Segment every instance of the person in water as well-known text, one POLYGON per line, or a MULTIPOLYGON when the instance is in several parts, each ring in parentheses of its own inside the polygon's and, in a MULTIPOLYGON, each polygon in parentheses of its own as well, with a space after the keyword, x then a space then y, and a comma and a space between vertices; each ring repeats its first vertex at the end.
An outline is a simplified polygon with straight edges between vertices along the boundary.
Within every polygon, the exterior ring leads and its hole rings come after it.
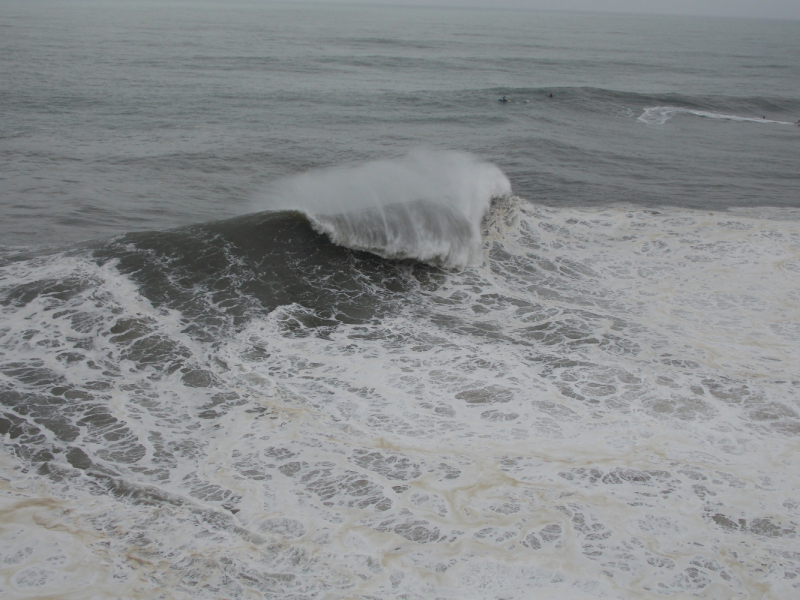
POLYGON ((553 98, 553 96, 552 92, 551 92, 548 97, 551 98, 553 98))
POLYGON ((509 102, 506 97, 507 96, 503 96, 500 100, 500 102, 505 102, 503 103, 509 102))

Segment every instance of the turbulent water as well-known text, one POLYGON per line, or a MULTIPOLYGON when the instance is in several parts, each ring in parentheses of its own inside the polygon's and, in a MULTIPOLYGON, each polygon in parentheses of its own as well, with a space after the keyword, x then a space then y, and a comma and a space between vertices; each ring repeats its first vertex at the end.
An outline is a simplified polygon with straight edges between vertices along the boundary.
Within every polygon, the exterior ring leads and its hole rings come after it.
POLYGON ((800 594, 800 144, 796 23, 644 17, 307 5, 7 2, 0 2, 0 208, 0 594, 5 598, 277 598, 283 599, 790 598, 800 594))

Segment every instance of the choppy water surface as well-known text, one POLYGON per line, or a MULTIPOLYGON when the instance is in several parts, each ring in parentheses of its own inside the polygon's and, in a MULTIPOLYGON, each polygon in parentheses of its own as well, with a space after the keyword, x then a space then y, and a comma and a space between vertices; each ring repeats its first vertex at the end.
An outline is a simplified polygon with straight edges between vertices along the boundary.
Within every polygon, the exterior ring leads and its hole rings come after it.
POLYGON ((797 103, 788 80, 797 72, 782 50, 798 35, 780 23, 421 10, 269 7, 203 8, 45 3, 44 13, 3 3, 0 60, 13 77, 2 90, 0 295, 0 594, 13 598, 791 598, 800 590, 800 207, 797 202, 797 103))

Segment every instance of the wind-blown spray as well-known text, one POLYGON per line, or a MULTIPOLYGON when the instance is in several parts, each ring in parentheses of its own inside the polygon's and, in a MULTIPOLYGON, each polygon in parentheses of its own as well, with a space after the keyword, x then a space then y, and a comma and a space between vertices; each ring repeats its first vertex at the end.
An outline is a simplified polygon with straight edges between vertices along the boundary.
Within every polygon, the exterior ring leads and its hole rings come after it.
POLYGON ((480 223, 490 206, 492 198, 510 195, 511 183, 498 167, 465 153, 424 151, 419 150, 401 158, 375 161, 358 166, 320 170, 289 178, 276 184, 259 204, 259 208, 273 210, 299 210, 307 216, 315 230, 326 235, 336 244, 394 259, 413 259, 452 268, 474 265, 482 260, 480 223))

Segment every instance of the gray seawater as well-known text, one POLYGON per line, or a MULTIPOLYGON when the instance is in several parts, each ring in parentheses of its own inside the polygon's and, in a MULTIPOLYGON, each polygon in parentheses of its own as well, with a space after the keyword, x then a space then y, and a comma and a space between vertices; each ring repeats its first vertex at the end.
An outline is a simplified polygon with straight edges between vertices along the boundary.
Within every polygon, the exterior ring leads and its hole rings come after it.
POLYGON ((796 22, 303 4, 9 1, 0 2, 0 580, 0 595, 12 598, 790 598, 800 590, 800 175, 799 29, 796 22))
POLYGON ((74 241, 127 231, 160 229, 243 214, 252 198, 277 178, 323 167, 397 156, 419 146, 471 152, 502 167, 520 196, 550 205, 628 202, 698 207, 796 205, 797 132, 789 126, 730 121, 681 111, 662 126, 646 126, 638 119, 650 108, 654 125, 672 115, 664 107, 735 117, 795 122, 800 118, 796 22, 516 12, 178 2, 48 2, 2 3, 2 147, 2 240, 5 245, 74 241), (514 103, 497 105, 503 95, 514 103))

